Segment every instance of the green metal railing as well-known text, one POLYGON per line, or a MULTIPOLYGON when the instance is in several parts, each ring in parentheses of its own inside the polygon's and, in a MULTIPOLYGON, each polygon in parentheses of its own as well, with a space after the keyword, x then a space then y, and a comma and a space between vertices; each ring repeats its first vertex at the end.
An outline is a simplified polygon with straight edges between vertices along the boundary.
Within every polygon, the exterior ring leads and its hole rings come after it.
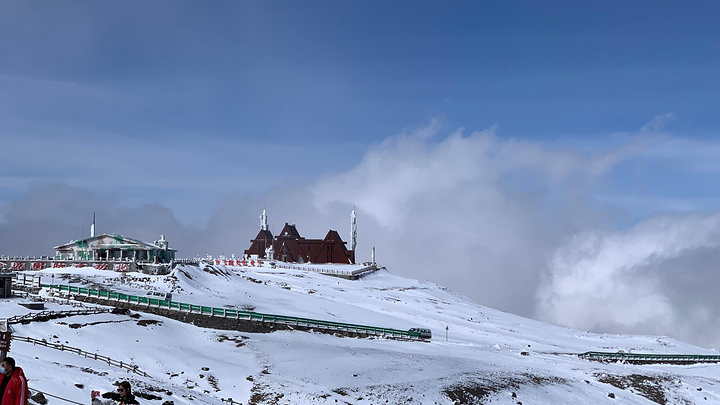
POLYGON ((329 330, 350 332, 371 335, 396 337, 420 340, 420 332, 363 325, 320 320, 239 310, 204 306, 165 300, 143 296, 128 295, 117 292, 66 285, 52 284, 40 284, 44 288, 57 289, 61 291, 103 299, 119 301, 168 309, 236 319, 274 323, 315 328, 329 330))
POLYGON ((652 354, 630 353, 617 353, 595 352, 578 353, 579 358, 588 360, 613 362, 622 361, 632 363, 636 362, 641 363, 709 363, 720 362, 720 355, 692 355, 670 354, 652 354))

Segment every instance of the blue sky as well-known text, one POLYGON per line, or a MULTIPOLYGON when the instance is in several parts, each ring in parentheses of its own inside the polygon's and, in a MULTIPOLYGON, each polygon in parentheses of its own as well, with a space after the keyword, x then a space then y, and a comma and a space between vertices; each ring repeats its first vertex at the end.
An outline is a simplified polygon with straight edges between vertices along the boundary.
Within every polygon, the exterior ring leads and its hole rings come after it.
POLYGON ((396 133, 399 128, 440 116, 452 126, 479 128, 500 124, 504 136, 537 137, 588 136, 637 128, 655 115, 673 112, 679 117, 673 125, 680 131, 700 135, 711 135, 719 122, 712 106, 720 86, 714 78, 719 61, 716 18, 719 6, 713 2, 696 2, 693 7, 654 2, 586 4, 499 2, 307 2, 301 8, 292 2, 215 2, 211 5, 186 2, 127 3, 45 2, 42 6, 4 1, 2 21, 3 76, 16 79, 15 86, 5 82, 5 92, 14 94, 17 124, 23 127, 23 120, 162 139, 195 137, 199 132, 217 139, 241 137, 262 142, 308 140, 366 144, 396 133), (56 83, 41 109, 32 97, 17 97, 42 79, 56 83))
MULTIPOLYGON (((605 263, 614 241, 630 239, 646 248, 654 220, 666 225, 667 239, 626 262, 640 281, 655 258, 672 261, 656 286, 680 312, 690 304, 667 291, 674 269, 685 269, 683 257, 703 276, 712 271, 714 223, 720 201, 719 81, 720 61, 720 5, 716 2, 522 2, 516 1, 364 2, 65 2, 0 1, 0 9, 0 221, 0 254, 52 254, 50 247, 87 234, 92 211, 98 212, 99 229, 154 241, 161 232, 186 256, 241 252, 257 231, 259 211, 267 207, 275 230, 293 221, 304 236, 321 237, 331 227, 346 235, 351 207, 359 209, 360 259, 369 259, 370 246, 379 244, 378 255, 406 275, 430 278, 498 308, 572 325, 583 307, 557 292, 558 283, 571 273, 579 285, 589 273, 567 269, 602 268, 616 282, 618 263, 605 263), (678 231, 693 221, 705 224, 706 238, 673 250, 678 231), (573 255, 580 241, 601 241, 589 253, 593 266, 573 255), (522 279, 522 300, 501 293, 502 285, 522 279), (434 263, 451 259, 465 273, 437 273, 434 263), (475 289, 467 278, 483 277, 475 289), (570 317, 562 308, 578 308, 570 317)), ((639 309, 636 324, 581 325, 588 328, 636 331, 646 318, 639 309)))
MULTIPOLYGON (((655 115, 671 113, 676 116, 668 128, 681 135, 696 137, 712 137, 720 125, 716 105, 720 82, 715 79, 720 59, 718 49, 717 2, 694 2, 692 6, 663 2, 605 2, 601 4, 516 2, 305 2, 301 7, 292 2, 215 2, 211 5, 191 2, 136 2, 132 3, 50 2, 39 4, 5 1, 0 16, 0 81, 3 136, 125 137, 149 142, 148 147, 190 149, 199 143, 222 150, 227 142, 245 150, 260 145, 308 146, 321 143, 329 156, 348 151, 342 159, 301 160, 299 176, 347 168, 370 146, 406 128, 439 119, 449 127, 481 129, 497 124, 501 136, 548 140, 604 136, 611 133, 637 130, 655 115)), ((265 175, 277 182, 288 174, 279 168, 268 168, 265 175)))

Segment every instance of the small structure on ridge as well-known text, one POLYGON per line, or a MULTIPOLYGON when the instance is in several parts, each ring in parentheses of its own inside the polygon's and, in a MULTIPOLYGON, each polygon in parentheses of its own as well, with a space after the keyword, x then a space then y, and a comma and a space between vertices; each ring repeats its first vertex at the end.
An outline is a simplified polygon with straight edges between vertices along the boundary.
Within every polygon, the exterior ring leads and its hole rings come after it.
MULTIPOLYGON (((337 231, 331 229, 323 239, 307 239, 301 236, 297 230, 295 224, 286 223, 279 235, 273 236, 268 229, 266 211, 262 210, 260 232, 251 242, 250 248, 244 251, 245 256, 254 260, 261 259, 282 261, 287 262, 324 264, 322 263, 355 264, 355 249, 347 249, 346 244, 342 239, 337 231)), ((355 212, 353 211, 351 218, 351 235, 356 236, 355 212)), ((351 243, 354 248, 356 244, 354 237, 351 243)))

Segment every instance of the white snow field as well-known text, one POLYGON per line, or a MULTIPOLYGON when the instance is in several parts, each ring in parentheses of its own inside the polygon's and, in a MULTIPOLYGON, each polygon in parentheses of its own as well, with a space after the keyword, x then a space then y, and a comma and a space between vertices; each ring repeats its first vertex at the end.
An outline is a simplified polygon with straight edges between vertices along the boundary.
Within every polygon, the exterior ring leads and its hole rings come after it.
MULTIPOLYGON (((43 282, 105 289, 140 296, 151 290, 173 293, 173 301, 201 305, 399 329, 428 328, 434 333, 431 341, 408 341, 379 338, 352 338, 307 331, 278 331, 270 333, 251 333, 203 328, 133 309, 130 313, 81 315, 13 325, 14 334, 66 345, 134 365, 151 377, 144 377, 104 362, 72 353, 14 340, 9 353, 26 372, 31 390, 47 393, 48 404, 89 403, 91 390, 112 391, 116 382, 128 379, 144 404, 289 404, 720 404, 720 364, 675 365, 606 364, 579 359, 576 354, 589 351, 717 355, 715 351, 694 346, 666 337, 599 334, 562 328, 487 308, 436 284, 399 277, 384 269, 355 281, 304 271, 264 268, 183 265, 164 277, 81 268, 50 269, 26 273, 41 276, 43 282)), ((17 304, 32 298, 1 299, 0 319, 35 312, 17 304)), ((45 309, 55 311, 75 309, 65 301, 45 302, 45 309)), ((39 293, 47 297, 50 293, 46 288, 39 293)))

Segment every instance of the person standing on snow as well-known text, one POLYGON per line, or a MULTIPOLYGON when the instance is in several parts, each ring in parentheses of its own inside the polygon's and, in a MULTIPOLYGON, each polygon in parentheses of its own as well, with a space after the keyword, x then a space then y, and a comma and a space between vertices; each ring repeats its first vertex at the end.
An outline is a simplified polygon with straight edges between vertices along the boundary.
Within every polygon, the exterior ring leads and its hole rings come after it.
POLYGON ((12 357, 7 357, 0 362, 0 371, 3 375, 2 382, 0 382, 0 405, 28 405, 29 391, 26 378, 22 369, 15 366, 15 361, 12 357))
POLYGON ((94 391, 91 393, 92 405, 139 405, 138 401, 135 398, 131 391, 131 384, 127 381, 123 381, 118 385, 117 393, 113 392, 107 392, 101 395, 105 400, 98 398, 100 396, 98 391, 94 391))

